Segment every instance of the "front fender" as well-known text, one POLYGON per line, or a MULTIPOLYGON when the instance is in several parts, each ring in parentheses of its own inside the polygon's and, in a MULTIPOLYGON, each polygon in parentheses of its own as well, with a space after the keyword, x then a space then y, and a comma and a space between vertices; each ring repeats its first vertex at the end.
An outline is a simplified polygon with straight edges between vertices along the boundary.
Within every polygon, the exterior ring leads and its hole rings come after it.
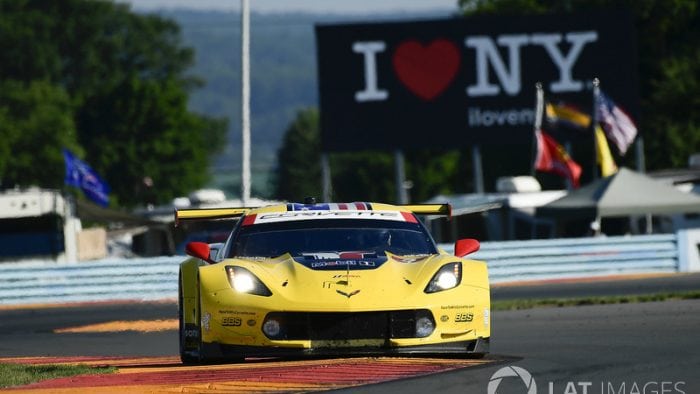
POLYGON ((182 305, 183 320, 184 324, 192 324, 199 326, 200 322, 198 320, 200 304, 199 299, 199 267, 206 264, 199 259, 191 258, 180 264, 180 278, 179 289, 181 297, 180 301, 182 305))

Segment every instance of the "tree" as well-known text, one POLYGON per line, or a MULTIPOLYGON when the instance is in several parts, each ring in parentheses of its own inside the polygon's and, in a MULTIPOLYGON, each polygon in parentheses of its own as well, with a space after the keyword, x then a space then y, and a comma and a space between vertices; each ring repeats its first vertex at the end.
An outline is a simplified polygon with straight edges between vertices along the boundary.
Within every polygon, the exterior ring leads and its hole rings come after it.
MULTIPOLYGON (((695 0, 651 0, 642 2, 631 0, 572 0, 568 1, 546 0, 459 0, 459 5, 466 15, 500 13, 533 14, 552 12, 571 12, 588 9, 613 8, 625 7, 632 12, 637 33, 641 93, 641 108, 642 118, 637 120, 640 131, 645 139, 647 164, 649 169, 660 169, 672 167, 686 166, 689 154, 700 152, 700 114, 697 110, 700 103, 697 92, 700 87, 700 8, 695 0)), ((631 154, 625 158, 628 163, 633 159, 631 154)))
POLYGON ((204 169, 208 166, 209 153, 217 150, 221 145, 221 141, 226 125, 223 121, 211 119, 187 112, 187 96, 176 81, 170 80, 163 83, 134 78, 125 82, 110 94, 87 100, 77 114, 81 131, 88 134, 83 137, 85 150, 97 154, 89 155, 91 164, 108 179, 120 180, 111 185, 121 204, 134 205, 140 202, 154 203, 168 201, 199 187, 208 180, 204 169))
POLYGON ((275 192, 277 198, 292 201, 300 201, 307 196, 321 197, 320 145, 319 124, 319 114, 317 109, 309 108, 298 112, 295 118, 286 131, 282 145, 278 152, 277 182, 275 192))
MULTIPOLYGON (((212 119, 187 111, 187 97, 190 90, 198 86, 199 81, 186 73, 193 61, 193 50, 182 46, 179 28, 174 22, 152 15, 138 15, 130 12, 128 6, 107 1, 69 0, 58 2, 35 0, 0 0, 0 80, 14 80, 30 86, 38 81, 67 96, 65 114, 77 130, 77 143, 85 148, 86 159, 111 185, 117 202, 128 205, 150 202, 159 203, 203 185, 206 180, 209 155, 221 149, 226 125, 222 119, 212 119), (153 180, 153 188, 143 183, 148 176, 153 180)), ((16 183, 55 187, 63 177, 46 179, 31 168, 35 163, 17 161, 15 165, 18 169, 16 183)), ((60 157, 60 151, 70 140, 33 139, 34 149, 43 149, 48 157, 60 157)), ((15 113, 15 108, 6 106, 5 115, 15 113)), ((16 123, 23 120, 19 114, 11 118, 16 123)), ((1 179, 9 179, 6 170, 0 173, 1 179)), ((13 146, 13 150, 30 148, 26 146, 13 146)))
POLYGON ((0 81, 0 156, 0 174, 3 187, 28 186, 38 183, 46 187, 58 188, 63 184, 64 168, 61 147, 65 147, 80 153, 74 122, 70 115, 72 108, 68 95, 61 88, 42 81, 26 83, 15 81, 0 81))

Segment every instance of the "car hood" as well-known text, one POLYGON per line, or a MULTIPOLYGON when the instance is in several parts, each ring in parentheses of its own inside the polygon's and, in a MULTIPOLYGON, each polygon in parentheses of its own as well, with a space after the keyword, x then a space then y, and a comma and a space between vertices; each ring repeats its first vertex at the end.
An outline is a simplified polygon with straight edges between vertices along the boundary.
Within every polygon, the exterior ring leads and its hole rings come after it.
MULTIPOLYGON (((258 260, 230 259, 205 268, 220 271, 214 281, 207 281, 207 288, 211 290, 220 290, 233 291, 226 278, 226 266, 238 266, 246 268, 261 280, 273 293, 271 300, 276 299, 307 310, 336 310, 340 309, 354 310, 384 308, 396 309, 410 305, 426 305, 424 289, 440 267, 445 264, 461 261, 463 265, 463 279, 460 286, 475 285, 483 287, 484 283, 469 280, 470 276, 467 271, 486 270, 484 263, 470 260, 464 260, 448 254, 438 254, 426 256, 398 256, 386 253, 371 265, 371 258, 349 259, 317 259, 315 264, 304 258, 294 258, 288 254, 272 259, 258 260)), ((455 293, 456 288, 439 293, 455 293)))

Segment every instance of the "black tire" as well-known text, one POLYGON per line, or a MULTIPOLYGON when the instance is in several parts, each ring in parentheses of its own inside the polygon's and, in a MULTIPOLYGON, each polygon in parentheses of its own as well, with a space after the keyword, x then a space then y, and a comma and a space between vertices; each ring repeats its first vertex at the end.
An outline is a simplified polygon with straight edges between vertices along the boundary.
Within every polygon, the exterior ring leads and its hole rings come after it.
MULTIPOLYGON (((218 346, 210 344, 206 346, 202 343, 201 322, 201 302, 199 308, 197 308, 196 321, 198 324, 194 325, 196 331, 197 343, 195 350, 185 348, 185 330, 183 304, 183 293, 181 288, 182 284, 181 279, 179 282, 179 300, 178 304, 179 316, 179 320, 180 356, 182 363, 190 365, 195 364, 209 364, 229 362, 237 363, 245 361, 245 356, 241 354, 230 355, 224 356, 218 346)), ((199 278, 197 278, 197 302, 200 303, 199 288, 199 278)))
POLYGON ((183 305, 182 276, 180 271, 178 283, 178 305, 179 327, 179 347, 180 357, 183 364, 197 364, 201 362, 201 330, 199 326, 196 327, 199 346, 194 353, 192 351, 188 351, 185 346, 185 329, 183 305))

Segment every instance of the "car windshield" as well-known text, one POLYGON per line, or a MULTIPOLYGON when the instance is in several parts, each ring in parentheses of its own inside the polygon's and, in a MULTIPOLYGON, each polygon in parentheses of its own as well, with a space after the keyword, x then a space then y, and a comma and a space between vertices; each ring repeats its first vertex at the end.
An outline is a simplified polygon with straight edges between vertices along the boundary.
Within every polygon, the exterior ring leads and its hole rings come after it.
POLYGON ((348 252, 359 252, 383 254, 387 251, 398 255, 424 255, 438 253, 430 236, 422 225, 415 223, 381 220, 351 219, 327 220, 304 220, 242 226, 235 237, 228 257, 275 257, 289 252, 292 256, 318 255, 348 252))

